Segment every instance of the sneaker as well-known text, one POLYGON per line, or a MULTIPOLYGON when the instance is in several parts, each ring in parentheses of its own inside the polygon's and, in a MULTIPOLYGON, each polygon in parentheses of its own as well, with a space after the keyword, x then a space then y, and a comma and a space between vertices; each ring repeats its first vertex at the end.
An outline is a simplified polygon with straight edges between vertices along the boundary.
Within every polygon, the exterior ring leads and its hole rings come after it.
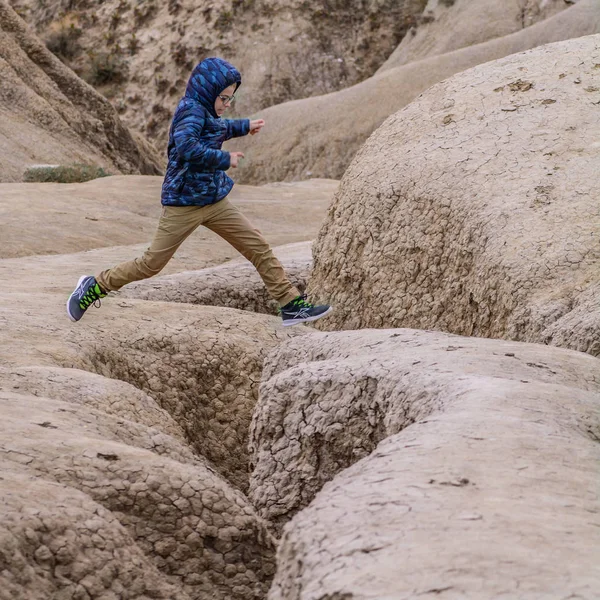
POLYGON ((103 292, 95 278, 92 276, 82 276, 79 280, 77 286, 69 298, 66 305, 68 315, 72 322, 80 320, 89 306, 95 304, 98 308, 100 305, 100 298, 104 298, 107 294, 103 292))
POLYGON ((313 321, 321 318, 328 314, 333 309, 328 305, 323 305, 315 306, 306 300, 307 295, 303 295, 296 298, 281 308, 280 311, 283 321, 283 326, 291 326, 300 323, 313 321))

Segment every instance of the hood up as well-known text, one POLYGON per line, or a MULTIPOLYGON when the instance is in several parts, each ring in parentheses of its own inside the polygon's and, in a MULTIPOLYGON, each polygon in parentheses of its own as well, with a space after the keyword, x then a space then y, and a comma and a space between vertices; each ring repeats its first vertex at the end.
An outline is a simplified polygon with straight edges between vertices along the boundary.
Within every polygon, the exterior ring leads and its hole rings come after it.
POLYGON ((191 98, 201 103, 202 105, 213 117, 218 118, 214 106, 217 96, 226 88, 235 84, 237 90, 241 84, 241 75, 235 67, 226 61, 220 58, 207 58, 198 64, 194 69, 191 75, 186 88, 185 97, 191 98))

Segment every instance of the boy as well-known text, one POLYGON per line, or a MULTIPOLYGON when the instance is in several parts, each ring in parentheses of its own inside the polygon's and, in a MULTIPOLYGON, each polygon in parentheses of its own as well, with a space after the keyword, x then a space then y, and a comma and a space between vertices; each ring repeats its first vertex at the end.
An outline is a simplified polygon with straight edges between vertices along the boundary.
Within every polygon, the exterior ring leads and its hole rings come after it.
POLYGON ((154 276, 162 270, 184 240, 200 225, 208 227, 227 241, 255 266, 272 297, 279 303, 284 326, 315 320, 327 315, 331 309, 328 305, 313 306, 289 281, 282 267, 264 238, 226 197, 233 186, 233 181, 226 175, 225 170, 237 167, 243 153, 221 151, 223 141, 233 137, 258 134, 265 121, 247 119, 229 120, 220 118, 234 100, 234 95, 241 83, 240 73, 229 63, 219 58, 207 58, 197 65, 190 78, 183 98, 176 109, 170 129, 168 148, 168 165, 162 188, 161 200, 163 207, 156 234, 150 246, 143 256, 101 272, 97 277, 83 275, 67 302, 67 311, 71 321, 78 321, 89 307, 112 291, 116 291, 128 283, 154 276))

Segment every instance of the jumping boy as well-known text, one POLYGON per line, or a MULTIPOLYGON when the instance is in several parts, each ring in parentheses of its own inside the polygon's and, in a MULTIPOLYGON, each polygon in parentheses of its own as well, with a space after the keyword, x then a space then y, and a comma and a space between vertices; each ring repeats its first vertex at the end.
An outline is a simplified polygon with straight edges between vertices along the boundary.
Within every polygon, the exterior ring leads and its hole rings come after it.
POLYGON ((328 314, 331 309, 328 305, 314 306, 290 283, 281 264, 274 255, 268 243, 234 205, 226 198, 233 186, 233 181, 224 173, 228 169, 237 167, 243 153, 222 151, 222 143, 230 138, 257 134, 264 125, 264 120, 237 119, 229 120, 220 118, 234 100, 234 96, 241 83, 241 75, 232 65, 220 58, 207 58, 197 65, 188 82, 185 95, 177 106, 170 129, 168 148, 168 165, 162 188, 161 200, 163 207, 156 234, 150 246, 143 256, 101 272, 98 276, 82 276, 67 302, 67 311, 71 321, 79 321, 91 304, 129 283, 154 276, 162 270, 186 238, 200 225, 207 227, 227 241, 255 266, 271 296, 279 303, 284 326, 316 320, 328 314))

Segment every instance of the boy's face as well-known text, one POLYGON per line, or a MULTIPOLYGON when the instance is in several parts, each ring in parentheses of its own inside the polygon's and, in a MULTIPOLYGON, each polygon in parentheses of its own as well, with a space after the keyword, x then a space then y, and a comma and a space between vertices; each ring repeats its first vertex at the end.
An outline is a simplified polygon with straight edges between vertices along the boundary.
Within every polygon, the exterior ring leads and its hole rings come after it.
POLYGON ((214 107, 216 112, 219 117, 230 107, 236 87, 235 85, 231 85, 220 92, 215 101, 214 107))

